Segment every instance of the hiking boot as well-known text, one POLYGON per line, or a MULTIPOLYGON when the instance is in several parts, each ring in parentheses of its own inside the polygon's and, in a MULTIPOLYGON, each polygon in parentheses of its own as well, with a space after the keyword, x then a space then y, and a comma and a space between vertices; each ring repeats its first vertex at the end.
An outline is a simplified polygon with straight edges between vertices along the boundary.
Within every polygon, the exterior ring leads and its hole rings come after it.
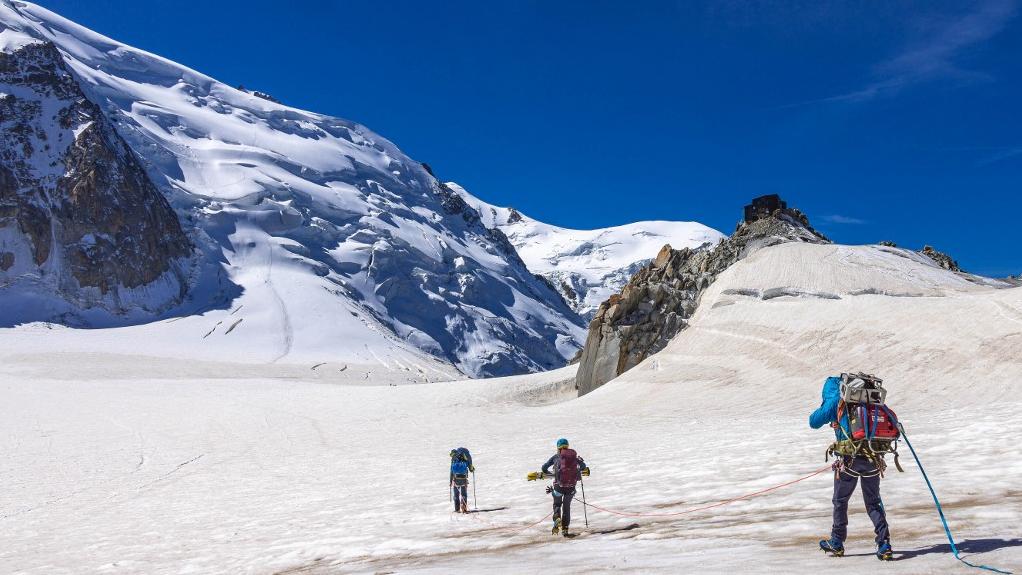
POLYGON ((566 526, 564 526, 561 531, 562 535, 567 538, 572 536, 569 533, 569 528, 566 526))
POLYGON ((556 535, 560 533, 561 527, 561 519, 559 518, 555 518, 553 524, 552 530, 552 534, 556 535))
POLYGON ((880 544, 879 543, 876 553, 877 558, 882 561, 889 561, 893 560, 893 550, 889 542, 884 542, 880 544))
POLYGON ((830 554, 835 557, 840 557, 844 555, 843 542, 835 539, 828 540, 821 540, 819 543, 821 550, 830 554))

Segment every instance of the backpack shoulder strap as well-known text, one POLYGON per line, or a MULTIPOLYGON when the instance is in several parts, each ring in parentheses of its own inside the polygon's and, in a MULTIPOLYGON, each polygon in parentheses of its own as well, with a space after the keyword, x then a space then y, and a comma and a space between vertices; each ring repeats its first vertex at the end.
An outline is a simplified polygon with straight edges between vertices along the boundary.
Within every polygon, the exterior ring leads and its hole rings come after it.
POLYGON ((841 424, 842 417, 844 417, 846 409, 846 405, 843 399, 839 401, 837 412, 837 416, 836 421, 833 425, 836 429, 840 429, 842 433, 847 440, 852 440, 851 435, 849 431, 841 424))

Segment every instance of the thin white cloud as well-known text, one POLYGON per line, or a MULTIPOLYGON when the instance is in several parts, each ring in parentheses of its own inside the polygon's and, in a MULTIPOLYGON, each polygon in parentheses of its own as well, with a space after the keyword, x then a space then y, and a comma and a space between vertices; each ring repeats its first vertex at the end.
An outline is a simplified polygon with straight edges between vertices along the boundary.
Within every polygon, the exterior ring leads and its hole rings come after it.
POLYGON ((827 223, 847 225, 860 225, 868 223, 864 220, 847 216, 834 214, 836 215, 829 215, 823 216, 822 220, 827 223))
POLYGON ((831 102, 865 102, 879 97, 895 95, 906 86, 941 79, 955 79, 965 82, 988 80, 989 76, 979 71, 965 68, 958 61, 960 55, 965 51, 991 38, 1000 32, 1016 13, 1016 0, 986 0, 974 11, 959 18, 935 20, 919 19, 916 23, 916 27, 925 31, 919 40, 909 43, 900 53, 874 66, 872 73, 873 79, 860 89, 838 95, 782 106, 786 108, 809 104, 831 102))
POLYGON ((984 166, 1022 155, 1022 147, 1016 148, 1003 148, 988 157, 983 159, 978 162, 978 166, 984 166))

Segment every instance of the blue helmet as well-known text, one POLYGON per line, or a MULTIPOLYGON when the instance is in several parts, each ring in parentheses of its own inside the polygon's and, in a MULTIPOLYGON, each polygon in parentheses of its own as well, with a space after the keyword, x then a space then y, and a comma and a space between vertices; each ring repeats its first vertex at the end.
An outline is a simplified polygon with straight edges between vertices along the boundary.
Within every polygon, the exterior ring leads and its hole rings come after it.
POLYGON ((567 448, 569 447, 569 443, 567 439, 565 438, 561 438, 557 440, 556 445, 557 449, 567 448))

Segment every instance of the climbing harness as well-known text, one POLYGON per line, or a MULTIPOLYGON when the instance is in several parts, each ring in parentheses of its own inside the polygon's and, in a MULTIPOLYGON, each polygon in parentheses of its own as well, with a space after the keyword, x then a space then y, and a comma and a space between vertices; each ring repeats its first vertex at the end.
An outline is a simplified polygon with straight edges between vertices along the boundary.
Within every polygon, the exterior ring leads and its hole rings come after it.
POLYGON ((1006 575, 1011 575, 1012 572, 985 565, 976 565, 964 559, 960 556, 960 552, 954 540, 936 493, 907 435, 905 433, 903 427, 899 421, 897 424, 902 437, 905 441, 924 479, 933 499, 946 535, 950 544, 951 549, 955 559, 970 567, 989 571, 1006 575))

